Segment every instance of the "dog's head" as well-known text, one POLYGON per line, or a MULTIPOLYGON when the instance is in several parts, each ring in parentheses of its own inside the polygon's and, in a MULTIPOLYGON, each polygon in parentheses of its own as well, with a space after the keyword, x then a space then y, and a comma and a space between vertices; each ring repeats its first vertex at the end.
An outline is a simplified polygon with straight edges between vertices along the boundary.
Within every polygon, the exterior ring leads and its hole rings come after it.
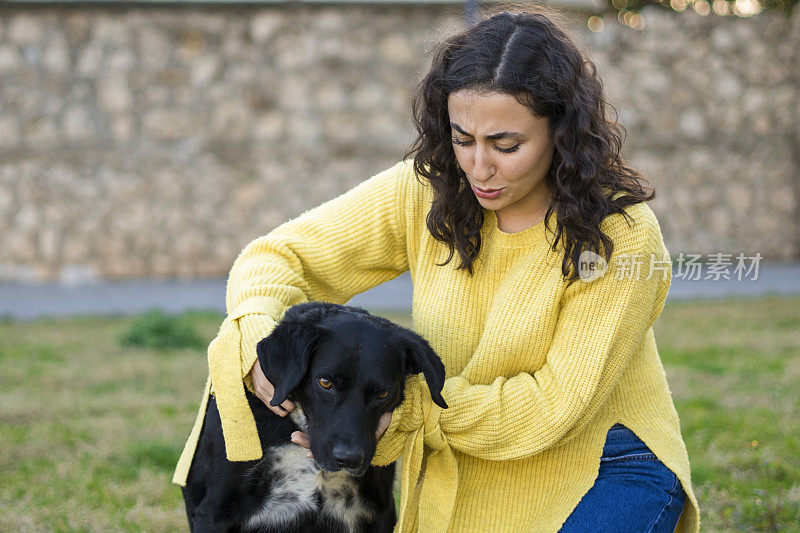
POLYGON ((271 334, 258 343, 257 351, 260 364, 267 378, 276 387, 271 405, 277 406, 290 396, 300 404, 307 419, 311 450, 318 465, 326 471, 344 470, 356 476, 365 471, 374 455, 376 444, 375 432, 381 415, 392 410, 402 402, 405 379, 408 374, 423 373, 435 403, 443 408, 447 407, 441 395, 445 374, 443 364, 427 342, 421 336, 388 320, 371 315, 362 309, 328 303, 312 302, 291 307, 271 334))

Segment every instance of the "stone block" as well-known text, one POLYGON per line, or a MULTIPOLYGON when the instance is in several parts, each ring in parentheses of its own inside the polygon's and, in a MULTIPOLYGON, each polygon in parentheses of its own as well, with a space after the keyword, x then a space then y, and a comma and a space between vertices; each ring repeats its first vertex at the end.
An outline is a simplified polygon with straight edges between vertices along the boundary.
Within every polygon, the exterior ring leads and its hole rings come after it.
POLYGON ((36 12, 26 12, 28 13, 17 12, 11 16, 7 23, 6 39, 10 42, 20 46, 31 46, 40 44, 45 34, 46 21, 43 17, 37 16, 36 12))
POLYGON ((122 75, 113 75, 104 77, 98 80, 97 89, 99 100, 103 110, 110 113, 119 112, 132 111, 133 99, 127 78, 122 75))
POLYGON ((0 148, 12 148, 21 145, 20 127, 17 117, 10 114, 0 115, 0 148))
POLYGON ((13 72, 21 67, 22 63, 22 58, 16 48, 12 44, 0 42, 0 74, 7 74, 13 72))
POLYGON ((262 45, 268 42, 276 33, 280 29, 286 24, 286 19, 284 15, 277 10, 265 9, 255 14, 250 22, 249 32, 252 39, 257 44, 262 45))

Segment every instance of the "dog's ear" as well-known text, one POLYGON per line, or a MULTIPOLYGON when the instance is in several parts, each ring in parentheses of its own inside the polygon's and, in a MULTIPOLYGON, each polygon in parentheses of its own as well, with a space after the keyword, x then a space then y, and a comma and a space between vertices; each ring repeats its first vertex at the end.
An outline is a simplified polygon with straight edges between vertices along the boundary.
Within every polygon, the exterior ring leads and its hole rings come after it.
POLYGON ((269 335, 258 343, 256 349, 260 365, 266 377, 274 387, 273 397, 269 404, 276 406, 281 404, 299 384, 307 372, 312 355, 323 331, 317 326, 325 316, 325 310, 321 305, 310 303, 295 306, 287 310, 282 320, 269 335))
POLYGON ((445 379, 445 371, 444 366, 439 357, 425 339, 412 331, 404 329, 404 339, 407 374, 423 373, 431 394, 433 401, 442 408, 448 407, 441 394, 445 379))

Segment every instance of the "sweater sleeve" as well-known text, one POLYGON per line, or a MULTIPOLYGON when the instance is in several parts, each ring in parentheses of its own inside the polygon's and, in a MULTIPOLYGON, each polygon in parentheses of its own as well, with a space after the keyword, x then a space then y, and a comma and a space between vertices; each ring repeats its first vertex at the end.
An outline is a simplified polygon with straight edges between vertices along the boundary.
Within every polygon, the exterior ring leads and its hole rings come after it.
POLYGON ((436 425, 452 449, 488 460, 508 460, 525 458, 567 441, 580 432, 603 405, 616 386, 634 354, 638 352, 647 332, 663 309, 671 279, 670 269, 647 278, 646 267, 638 277, 626 271, 630 258, 641 258, 647 266, 652 255, 656 261, 670 261, 657 222, 651 212, 623 245, 615 248, 604 276, 589 282, 578 280, 571 282, 565 290, 553 339, 544 363, 539 369, 509 377, 498 377, 488 385, 475 385, 458 375, 447 379, 442 393, 449 408, 443 411, 426 405, 426 396, 415 383, 407 401, 418 404, 401 406, 395 413, 400 419, 392 421, 390 440, 378 447, 387 461, 403 452, 399 436, 424 426, 427 436, 436 425), (430 415, 438 420, 423 419, 430 415))
MULTIPOLYGON (((306 212, 247 245, 233 264, 227 284, 226 301, 228 315, 208 349, 209 372, 221 419, 228 461, 256 460, 262 455, 254 420, 244 393, 244 387, 252 384, 245 379, 257 358, 256 344, 271 332, 289 306, 307 301, 347 302, 354 295, 395 277, 408 269, 405 228, 405 191, 413 173, 409 164, 402 162, 369 179, 342 195, 306 212)), ((188 444, 180 460, 188 462, 193 452, 188 444)))
POLYGON ((246 375, 256 360, 256 344, 269 333, 288 307, 307 301, 325 301, 343 304, 355 295, 396 277, 408 269, 404 219, 405 186, 409 165, 401 162, 363 182, 349 191, 281 225, 268 234, 248 244, 233 264, 227 285, 226 304, 229 313, 247 299, 268 298, 275 302, 272 315, 253 313, 244 316, 238 321, 242 335, 241 360, 242 375, 246 375))

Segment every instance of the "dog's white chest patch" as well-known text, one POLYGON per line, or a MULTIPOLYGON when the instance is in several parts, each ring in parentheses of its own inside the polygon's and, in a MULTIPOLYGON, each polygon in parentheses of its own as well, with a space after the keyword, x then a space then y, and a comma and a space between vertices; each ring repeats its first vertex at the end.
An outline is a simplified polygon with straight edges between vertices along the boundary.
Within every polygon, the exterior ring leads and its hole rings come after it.
POLYGON ((273 448, 270 453, 273 461, 269 475, 273 479, 268 496, 259 509, 246 523, 246 528, 256 528, 266 526, 277 527, 288 526, 303 513, 312 512, 316 514, 321 513, 342 523, 351 531, 355 531, 359 523, 371 514, 359 496, 356 484, 352 477, 343 472, 332 473, 319 470, 312 459, 306 457, 307 450, 294 444, 273 448))
POLYGON ((317 510, 317 504, 315 492, 315 481, 319 472, 312 460, 306 457, 306 450, 297 445, 292 444, 274 448, 270 453, 273 462, 271 470, 268 475, 273 479, 268 496, 260 508, 248 521, 246 525, 249 529, 263 526, 275 526, 288 525, 304 512, 317 510))
POLYGON ((344 523, 350 531, 355 531, 358 524, 372 514, 361 499, 354 479, 350 476, 343 472, 332 473, 323 471, 317 476, 316 485, 322 499, 323 513, 344 523))

